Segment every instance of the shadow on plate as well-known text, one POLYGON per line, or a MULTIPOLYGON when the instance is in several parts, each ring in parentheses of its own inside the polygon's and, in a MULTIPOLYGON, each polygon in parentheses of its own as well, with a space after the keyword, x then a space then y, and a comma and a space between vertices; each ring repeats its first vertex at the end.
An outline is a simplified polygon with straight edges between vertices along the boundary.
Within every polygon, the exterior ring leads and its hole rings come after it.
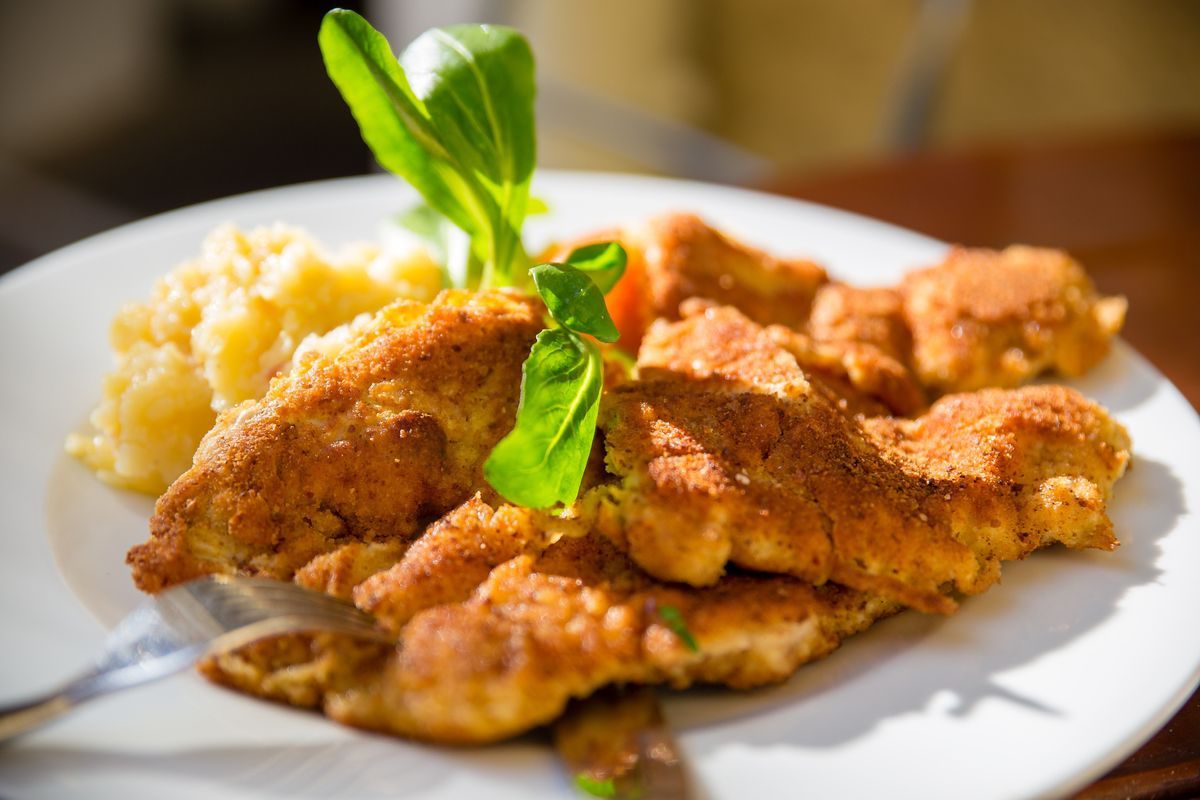
POLYGON ((1185 512, 1181 482, 1165 464, 1135 457, 1134 466, 1117 488, 1111 515, 1124 544, 1114 553, 1077 553, 1058 548, 1037 554, 1030 561, 1006 565, 1003 583, 982 596, 965 599, 958 614, 946 618, 907 612, 873 627, 824 661, 804 668, 782 686, 748 693, 707 690, 668 694, 670 722, 681 732, 719 731, 719 736, 695 736, 689 744, 689 755, 698 760, 725 741, 768 747, 786 744, 820 748, 834 747, 859 738, 891 718, 922 712, 932 705, 950 715, 965 716, 986 699, 1014 703, 1044 714, 1058 714, 1052 699, 1020 695, 995 677, 1057 650, 1099 626, 1112 615, 1127 592, 1157 580, 1159 543, 1185 512), (1054 607, 1041 607, 1048 587, 1053 589, 1054 607))
MULTIPOLYGON (((1094 399, 1116 414, 1133 410, 1148 401, 1154 394, 1167 388, 1165 379, 1157 375, 1148 361, 1125 342, 1118 339, 1111 354, 1085 376, 1070 380, 1068 384, 1086 396, 1094 399)), ((1045 381, 1051 384, 1062 381, 1050 375, 1045 381)))
POLYGON ((380 736, 359 733, 352 738, 318 744, 258 745, 200 748, 161 753, 133 753, 101 749, 34 745, 0 755, 4 775, 0 784, 19 793, 32 786, 43 795, 56 782, 66 794, 77 793, 80 783, 104 783, 107 779, 138 786, 161 784, 202 791, 212 796, 279 798, 353 798, 360 800, 426 796, 439 785, 465 770, 481 772, 485 783, 498 789, 530 786, 530 775, 548 775, 546 781, 559 781, 563 795, 567 792, 566 780, 545 768, 549 748, 527 740, 487 749, 452 750, 396 741, 380 736))
POLYGON ((51 469, 47 487, 44 516, 46 534, 55 563, 64 580, 81 603, 107 630, 144 599, 133 584, 124 558, 128 548, 148 538, 148 522, 154 507, 154 497, 112 487, 103 483, 87 468, 64 452, 60 452, 51 469))

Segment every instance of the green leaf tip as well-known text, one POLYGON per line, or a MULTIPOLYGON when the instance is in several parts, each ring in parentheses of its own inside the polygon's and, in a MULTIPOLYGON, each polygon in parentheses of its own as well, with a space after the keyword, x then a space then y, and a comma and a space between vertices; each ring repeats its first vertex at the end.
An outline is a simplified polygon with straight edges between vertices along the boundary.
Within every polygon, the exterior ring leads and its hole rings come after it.
POLYGON ((670 630, 679 638, 688 649, 694 652, 699 652, 699 646, 686 624, 680 611, 672 605, 659 605, 658 610, 659 616, 670 630))
POLYGON ((528 261, 520 236, 527 212, 529 184, 537 158, 533 106, 535 91, 533 55, 526 40, 514 29, 487 25, 460 25, 426 31, 396 57, 386 39, 356 12, 337 9, 324 16, 317 38, 328 74, 348 105, 364 139, 380 164, 412 185, 430 206, 469 235, 472 253, 484 266, 473 282, 483 286, 504 286, 523 279, 528 261))
POLYGON ((598 347, 586 335, 611 344, 619 335, 603 299, 624 271, 627 256, 618 243, 604 243, 575 250, 568 259, 575 265, 541 265, 528 274, 529 260, 520 235, 527 215, 546 209, 544 202, 530 196, 530 182, 536 164, 535 65, 530 45, 519 32, 502 26, 470 24, 431 29, 418 37, 397 56, 384 36, 353 10, 334 9, 324 16, 317 38, 328 74, 351 110, 365 142, 382 166, 411 184, 427 205, 395 220, 421 236, 442 263, 448 256, 445 219, 466 233, 470 241, 463 272, 467 289, 528 285, 530 276, 558 326, 539 334, 523 367, 520 401, 514 429, 494 448, 484 466, 484 477, 507 501, 540 509, 575 502, 591 451, 603 382, 603 361, 598 347))
POLYGON ((616 342, 620 335, 607 309, 601 290, 589 276, 570 264, 540 264, 529 271, 534 283, 552 318, 564 327, 576 332, 590 335, 606 343, 616 342))
POLYGON ((484 476, 492 487, 508 501, 525 507, 540 508, 573 503, 577 496, 591 450, 603 381, 603 364, 598 348, 566 328, 552 328, 539 334, 523 367, 520 403, 514 429, 496 445, 484 465, 484 476))
POLYGON ((624 273, 627 263, 627 253, 618 242, 601 242, 576 248, 566 257, 566 262, 577 269, 588 273, 603 293, 607 294, 616 284, 624 273))
POLYGON ((614 798, 616 794, 615 781, 611 778, 600 780, 583 773, 575 775, 574 785, 581 791, 590 796, 601 798, 614 798))

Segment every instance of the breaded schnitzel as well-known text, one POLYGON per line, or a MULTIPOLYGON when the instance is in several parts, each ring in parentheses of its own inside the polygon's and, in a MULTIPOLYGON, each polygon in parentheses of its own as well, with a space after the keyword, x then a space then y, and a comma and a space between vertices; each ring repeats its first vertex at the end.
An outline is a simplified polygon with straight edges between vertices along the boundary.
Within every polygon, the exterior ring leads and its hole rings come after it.
MULTIPOLYGON (((614 682, 755 686, 777 681, 903 605, 945 613, 956 608, 955 592, 980 592, 998 579, 1000 563, 1057 541, 1072 547, 1115 547, 1105 502, 1129 460, 1129 437, 1102 409, 1067 388, 1045 387, 946 396, 929 407, 914 370, 917 337, 900 290, 856 290, 811 272, 802 280, 803 322, 762 326, 732 307, 680 297, 670 318, 652 324, 640 351, 636 376, 607 381, 594 457, 580 501, 567 510, 541 511, 500 504, 481 475, 482 462, 514 420, 523 359, 543 322, 538 302, 512 294, 446 292, 432 305, 397 304, 384 310, 340 352, 314 358, 275 383, 265 399, 225 415, 198 451, 194 467, 159 500, 150 540, 129 554, 138 586, 151 592, 207 572, 241 572, 287 579, 352 600, 397 636, 395 647, 325 635, 276 637, 212 659, 202 667, 210 678, 257 695, 319 709, 344 723, 432 741, 466 743, 500 740, 556 718, 568 701, 614 682)), ((722 274, 753 282, 758 254, 702 232, 694 218, 673 237, 702 255, 674 261, 653 253, 670 286, 723 287, 722 274)), ((770 321, 771 282, 752 300, 770 321)), ((992 339, 973 344, 988 361, 992 339)), ((778 281, 790 267, 767 270, 778 281)))
POLYGON ((826 284, 816 294, 806 332, 818 342, 873 346, 913 369, 921 383, 935 395, 991 387, 1015 387, 1046 371, 1074 377, 1084 374, 1108 353, 1111 340, 1123 324, 1127 303, 1123 297, 1101 297, 1081 266, 1061 251, 1018 246, 998 250, 953 248, 941 264, 907 274, 897 288, 859 288, 841 284, 826 284))
MULTIPOLYGON (((1018 246, 1000 250, 953 248, 940 264, 908 273, 897 287, 862 288, 831 282, 820 265, 802 259, 782 260, 729 239, 693 214, 661 214, 641 224, 583 238, 583 242, 617 237, 630 253, 627 275, 609 297, 609 307, 622 333, 622 346, 634 352, 654 319, 678 320, 685 300, 700 298, 737 308, 756 323, 786 325, 818 345, 864 353, 849 358, 863 364, 883 356, 915 374, 915 380, 933 395, 989 387, 1014 387, 1046 371, 1077 377, 1095 365, 1108 351, 1111 340, 1124 323, 1125 298, 1100 296, 1080 265, 1061 251, 1018 246)), ((907 403, 904 408, 888 407, 893 413, 910 414, 907 403)), ((550 255, 565 257, 565 247, 550 255)))
MULTIPOLYGON (((641 223, 584 237, 571 245, 616 239, 624 246, 630 259, 625 277, 608 296, 608 307, 622 333, 621 346, 635 353, 645 330, 655 318, 678 319, 680 304, 691 298, 703 298, 738 307, 750 318, 763 324, 781 324, 796 328, 805 324, 816 290, 829 280, 824 268, 805 259, 781 259, 730 238, 691 213, 673 213, 653 217, 641 223)), ((548 253, 549 260, 562 260, 571 248, 565 246, 548 253)))
POLYGON ((1061 251, 1011 245, 1003 251, 955 248, 939 266, 907 274, 901 285, 905 317, 913 338, 912 363, 923 383, 939 393, 1016 386, 1044 372, 1053 371, 1066 376, 1081 376, 1108 353, 1111 339, 1123 325, 1128 302, 1122 297, 1101 297, 1081 266, 1061 251))
POLYGON ((750 569, 795 575, 818 585, 831 580, 929 611, 951 612, 955 605, 944 589, 980 592, 998 579, 1001 558, 1019 558, 1048 543, 1111 549, 1116 543, 1104 506, 1129 457, 1127 434, 1103 409, 1068 388, 1046 386, 949 396, 915 421, 882 418, 861 422, 838 407, 836 396, 801 370, 794 358, 763 329, 733 309, 709 307, 678 323, 656 322, 646 337, 639 360, 640 380, 609 392, 601 412, 608 467, 621 483, 595 490, 606 494, 599 523, 646 570, 659 578, 703 586, 717 582, 729 562, 750 569))
POLYGON ((409 576, 421 576, 422 590, 407 582, 370 580, 354 593, 382 608, 396 600, 410 612, 397 621, 381 617, 400 638, 395 648, 350 642, 329 635, 268 640, 210 660, 202 669, 215 680, 264 697, 323 709, 329 716, 347 724, 438 742, 473 743, 501 740, 558 717, 568 701, 612 682, 667 683, 677 687, 710 682, 743 689, 785 679, 800 665, 827 655, 845 638, 900 608, 885 599, 833 585, 817 587, 787 576, 729 575, 705 590, 654 581, 599 533, 562 538, 539 554, 526 553, 510 559, 512 518, 528 512, 510 507, 493 509, 475 499, 448 515, 417 540, 406 559, 409 576), (460 585, 462 596, 451 601, 440 585, 444 578, 454 582, 460 560, 443 561, 439 554, 459 552, 465 540, 498 558, 476 589, 460 585), (678 613, 697 646, 692 651, 661 615, 664 605, 678 613))
POLYGON ((516 293, 448 290, 430 305, 401 301, 382 310, 349 346, 333 356, 319 356, 273 383, 265 398, 224 412, 197 452, 192 466, 157 502, 149 541, 128 553, 136 584, 149 592, 211 572, 236 572, 288 580, 307 562, 348 542, 376 543, 407 538, 481 489, 490 492, 481 475, 482 461, 513 424, 518 400, 522 364, 542 324, 540 303, 516 293))

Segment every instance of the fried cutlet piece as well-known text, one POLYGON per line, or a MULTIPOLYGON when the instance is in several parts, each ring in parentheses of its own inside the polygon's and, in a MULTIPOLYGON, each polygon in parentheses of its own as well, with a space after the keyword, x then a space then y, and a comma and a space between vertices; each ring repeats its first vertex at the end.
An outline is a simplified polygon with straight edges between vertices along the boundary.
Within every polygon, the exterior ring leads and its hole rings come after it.
POLYGON ((1094 548, 1112 550, 1119 545, 1105 508, 1113 487, 1129 465, 1131 444, 1127 431, 1101 407, 1068 387, 1045 385, 1010 390, 988 389, 942 397, 919 419, 874 418, 862 421, 863 430, 887 461, 933 488, 937 516, 947 524, 956 540, 968 546, 993 574, 988 582, 998 577, 999 561, 1017 560, 1038 549, 1058 542, 1074 549, 1094 548), (949 496, 936 503, 937 492, 944 489, 949 496))
MULTIPOLYGON (((677 213, 656 217, 644 223, 592 234, 572 244, 616 238, 625 246, 630 258, 626 276, 608 296, 609 308, 622 334, 621 346, 634 353, 654 319, 678 320, 682 302, 695 297, 735 307, 757 323, 785 325, 809 337, 816 346, 856 351, 867 345, 867 358, 854 351, 847 359, 866 363, 881 354, 911 371, 931 395, 990 387, 1013 387, 1047 371, 1078 377, 1107 355, 1112 338, 1123 325, 1127 304, 1124 298, 1100 296, 1081 266, 1062 251, 1019 246, 998 250, 953 248, 941 264, 907 274, 897 287, 862 288, 829 281, 825 270, 808 260, 782 260, 738 243, 691 214, 677 213)), ((547 258, 565 258, 569 246, 548 252, 547 258)))
POLYGON ((946 397, 915 422, 883 419, 867 423, 844 412, 826 387, 806 377, 793 356, 760 327, 732 308, 708 308, 680 322, 655 324, 638 356, 641 380, 607 393, 600 415, 609 469, 621 482, 595 490, 605 496, 599 525, 655 577, 701 586, 715 584, 729 563, 750 569, 794 575, 816 584, 832 581, 880 594, 922 610, 948 612, 956 607, 946 589, 975 594, 998 580, 1000 559, 1019 558, 1050 542, 1110 549, 1116 544, 1104 505, 1128 461, 1129 436, 1103 409, 1068 388, 1041 387, 946 397))
POLYGON ((202 670, 212 679, 267 698, 323 709, 328 716, 348 724, 436 742, 477 743, 507 738, 558 717, 569 700, 614 682, 667 683, 680 688, 699 682, 747 688, 785 679, 800 665, 828 654, 845 638, 900 607, 882 598, 832 585, 816 587, 786 576, 731 575, 703 590, 653 580, 599 533, 563 537, 543 550, 504 560, 498 555, 511 549, 510 523, 525 510, 489 507, 476 499, 430 528, 409 553, 421 548, 427 588, 448 579, 459 588, 449 594, 414 593, 412 583, 385 581, 354 593, 379 600, 380 589, 411 609, 411 619, 395 623, 399 639, 395 648, 348 642, 337 637, 280 637, 208 660, 202 670), (485 548, 477 564, 496 563, 475 589, 455 580, 461 561, 432 555, 459 552, 466 541, 485 548), (678 613, 698 648, 693 651, 659 611, 668 605, 678 613))
POLYGON ((314 558, 351 542, 367 544, 405 539, 479 490, 491 493, 481 474, 481 464, 515 419, 523 362, 543 322, 540 306, 525 296, 503 292, 476 293, 450 290, 428 305, 402 301, 382 309, 350 345, 333 355, 317 356, 273 383, 265 398, 225 412, 197 450, 193 466, 159 499, 151 524, 151 540, 132 549, 128 557, 137 586, 149 592, 207 573, 232 572, 285 579, 314 558))
POLYGON ((294 579, 296 583, 316 591, 321 591, 347 601, 353 601, 353 591, 367 579, 390 568, 407 556, 412 542, 403 538, 372 542, 351 542, 314 558, 295 572, 294 579))
POLYGON ((896 289, 887 287, 857 287, 842 283, 828 283, 817 292, 805 331, 815 341, 832 345, 870 345, 906 367, 910 363, 912 351, 912 336, 904 312, 903 297, 896 289))
POLYGON ((822 342, 783 326, 767 327, 766 332, 773 342, 793 356, 805 374, 836 395, 839 405, 848 412, 868 416, 898 415, 909 416, 917 414, 927 406, 926 394, 910 370, 899 361, 872 344, 852 342, 822 342))
MULTIPOLYGON (((1127 304, 1124 298, 1100 296, 1083 268, 1062 251, 1013 245, 1003 251, 954 247, 941 264, 907 274, 898 286, 865 288, 827 282, 816 291, 808 319, 796 327, 818 344, 848 348, 870 347, 913 371, 916 379, 934 395, 992 387, 1015 387, 1047 371, 1072 377, 1083 374, 1107 354, 1112 339, 1123 325, 1127 304)), ((736 297, 726 303, 738 307, 736 297)))
POLYGON ((818 346, 872 347, 915 373, 917 380, 934 395, 993 387, 1015 387, 1046 371, 1077 377, 1092 367, 1108 352, 1112 338, 1122 326, 1127 304, 1123 297, 1101 297, 1081 266, 1061 251, 1015 246, 1000 250, 953 248, 941 264, 907 274, 898 287, 861 288, 839 283, 824 284, 815 295, 810 318, 803 330, 818 346))
MULTIPOLYGON (((901 363, 872 344, 852 342, 822 342, 782 325, 770 325, 765 331, 773 342, 788 353, 808 376, 817 380, 821 387, 831 393, 841 408, 849 413, 869 416, 894 415, 911 416, 927 407, 925 395, 912 373, 901 363)), ((680 310, 683 317, 695 317, 713 308, 714 320, 721 316, 720 307, 710 300, 692 299, 681 304, 680 310)), ((726 349, 731 346, 730 337, 722 335, 722 325, 715 324, 704 327, 703 334, 717 337, 708 344, 714 348, 726 349)), ((643 341, 642 356, 645 363, 655 364, 655 336, 643 341)))
POLYGON ((635 353, 646 329, 654 319, 679 319, 681 303, 690 298, 704 298, 735 307, 759 323, 800 327, 806 322, 816 290, 828 280, 825 270, 813 262, 801 259, 781 259, 728 237, 691 213, 669 213, 616 230, 597 233, 546 254, 550 260, 563 259, 573 247, 590 241, 619 240, 626 249, 629 259, 625 276, 608 297, 609 309, 622 333, 621 346, 635 353))
POLYGON ((526 552, 540 552, 545 542, 545 516, 536 511, 507 505, 494 509, 477 495, 432 525, 391 568, 373 575, 359 585, 353 595, 356 605, 373 615, 391 629, 398 632, 417 611, 437 605, 465 600, 483 582, 494 567, 526 552))
POLYGON ((1068 376, 1080 376, 1106 356, 1112 338, 1122 327, 1128 303, 1123 297, 1101 297, 1081 266, 1061 251, 1013 245, 1002 251, 954 248, 940 265, 908 274, 899 288, 913 344, 911 361, 921 381, 939 394, 989 387, 1012 387, 1049 370, 1068 376))

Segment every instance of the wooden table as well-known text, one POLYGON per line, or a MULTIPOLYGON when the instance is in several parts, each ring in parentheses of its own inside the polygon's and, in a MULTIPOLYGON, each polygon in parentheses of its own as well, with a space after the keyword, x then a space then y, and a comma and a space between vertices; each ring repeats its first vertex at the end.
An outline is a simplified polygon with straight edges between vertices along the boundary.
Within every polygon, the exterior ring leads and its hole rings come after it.
MULTIPOLYGON (((1131 306, 1124 337, 1175 383, 1195 407, 1200 407, 1200 196, 1200 134, 1177 134, 999 147, 948 153, 918 154, 850 169, 776 180, 766 189, 864 214, 950 241, 967 245, 999 247, 1015 242, 1067 249, 1084 264, 1102 291, 1127 295, 1131 306)), ((1077 795, 1088 800, 1193 798, 1200 796, 1200 691, 1152 740, 1101 780, 1077 795)))

